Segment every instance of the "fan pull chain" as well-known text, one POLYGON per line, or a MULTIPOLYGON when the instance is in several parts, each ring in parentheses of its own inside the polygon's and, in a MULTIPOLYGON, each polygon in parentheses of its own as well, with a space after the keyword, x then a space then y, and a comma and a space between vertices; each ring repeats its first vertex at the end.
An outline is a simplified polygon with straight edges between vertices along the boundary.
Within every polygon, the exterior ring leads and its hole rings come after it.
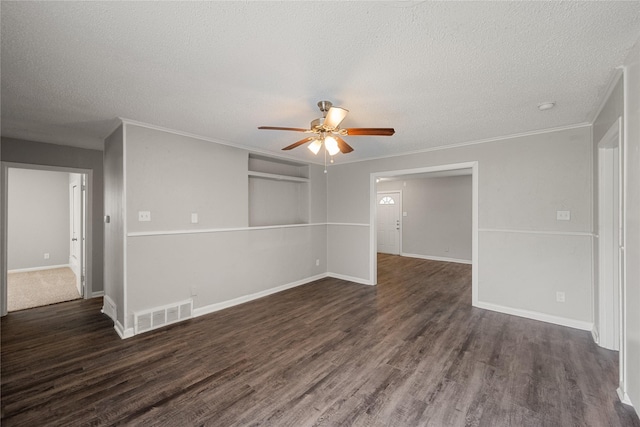
POLYGON ((324 154, 324 172, 326 175, 327 171, 327 161, 326 156, 327 158, 327 152, 325 147, 324 154))

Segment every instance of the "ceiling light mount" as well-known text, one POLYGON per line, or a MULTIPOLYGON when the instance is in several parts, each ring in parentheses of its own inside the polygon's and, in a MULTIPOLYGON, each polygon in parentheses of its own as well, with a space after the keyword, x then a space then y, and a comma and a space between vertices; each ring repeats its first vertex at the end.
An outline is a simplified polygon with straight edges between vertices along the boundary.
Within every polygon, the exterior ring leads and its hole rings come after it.
POLYGON ((549 110, 555 107, 556 104, 555 101, 550 101, 552 102, 545 102, 538 104, 538 108, 540 111, 544 111, 549 110))

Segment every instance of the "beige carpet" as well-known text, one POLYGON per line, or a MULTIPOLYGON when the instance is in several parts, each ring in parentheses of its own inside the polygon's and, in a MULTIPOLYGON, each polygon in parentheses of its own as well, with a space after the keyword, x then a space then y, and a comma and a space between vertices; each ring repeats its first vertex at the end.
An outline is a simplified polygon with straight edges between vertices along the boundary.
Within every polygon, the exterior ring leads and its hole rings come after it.
POLYGON ((70 268, 60 268, 27 272, 8 273, 7 278, 7 307, 9 312, 66 301, 77 299, 81 297, 78 292, 76 286, 76 276, 70 268))

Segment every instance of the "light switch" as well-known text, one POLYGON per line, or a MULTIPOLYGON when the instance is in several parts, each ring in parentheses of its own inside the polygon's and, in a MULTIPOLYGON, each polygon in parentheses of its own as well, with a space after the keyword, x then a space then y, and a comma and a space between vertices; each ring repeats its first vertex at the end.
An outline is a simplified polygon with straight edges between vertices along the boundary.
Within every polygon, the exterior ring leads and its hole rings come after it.
POLYGON ((402 216, 405 217, 407 217, 407 212, 405 212, 407 211, 403 212, 402 216))
POLYGON ((147 222, 151 221, 151 215, 150 211, 139 211, 138 214, 138 220, 141 222, 147 222))
POLYGON ((557 211, 557 220, 560 221, 569 221, 570 219, 570 211, 557 211))
POLYGON ((197 224, 198 222, 198 214, 196 213, 191 213, 191 223, 193 224, 197 224))

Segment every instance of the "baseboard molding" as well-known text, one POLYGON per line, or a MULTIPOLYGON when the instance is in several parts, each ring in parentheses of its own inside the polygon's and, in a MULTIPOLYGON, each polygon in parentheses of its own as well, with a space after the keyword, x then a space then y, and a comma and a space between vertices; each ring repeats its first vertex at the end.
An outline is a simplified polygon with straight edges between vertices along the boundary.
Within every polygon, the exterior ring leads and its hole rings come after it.
POLYGON ((356 283, 366 285, 373 285, 370 280, 355 277, 351 276, 334 273, 327 273, 326 276, 329 277, 339 279, 356 283))
POLYGON ((90 299, 91 298, 104 297, 105 295, 104 291, 96 291, 98 292, 93 292, 92 291, 90 299))
POLYGON ((591 331, 592 337, 595 343, 599 345, 599 335, 597 327, 594 325, 593 329, 591 331))
POLYGON ((479 302, 474 306, 476 307, 502 313, 516 316, 544 322, 573 328, 592 332, 594 325, 593 323, 566 318, 527 310, 520 309, 509 307, 483 302, 479 302))
POLYGON ((616 391, 621 402, 622 403, 624 404, 635 408, 629 397, 627 393, 622 390, 621 388, 617 388, 616 391))
POLYGON ((114 323, 114 328, 120 337, 121 339, 125 339, 130 338, 134 336, 134 330, 133 328, 125 329, 124 328, 122 324, 118 321, 116 320, 114 323))
POLYGON ((19 273, 30 272, 46 270, 53 269, 69 267, 70 269, 70 264, 65 264, 61 265, 54 265, 48 266, 34 267, 19 269, 7 270, 7 273, 19 273))
POLYGON ((403 252, 399 255, 406 257, 408 257, 428 260, 448 262, 458 263, 471 265, 473 261, 469 260, 452 258, 444 257, 432 256, 417 254, 405 253, 403 252))
POLYGON ((193 317, 197 317, 215 312, 241 304, 257 299, 276 293, 299 286, 327 277, 327 274, 321 274, 272 288, 252 294, 243 296, 230 300, 193 309, 193 317))
POLYGON ((110 318, 115 322, 117 321, 117 310, 116 305, 113 301, 108 295, 104 295, 103 300, 103 306, 101 310, 102 313, 106 315, 110 318))

